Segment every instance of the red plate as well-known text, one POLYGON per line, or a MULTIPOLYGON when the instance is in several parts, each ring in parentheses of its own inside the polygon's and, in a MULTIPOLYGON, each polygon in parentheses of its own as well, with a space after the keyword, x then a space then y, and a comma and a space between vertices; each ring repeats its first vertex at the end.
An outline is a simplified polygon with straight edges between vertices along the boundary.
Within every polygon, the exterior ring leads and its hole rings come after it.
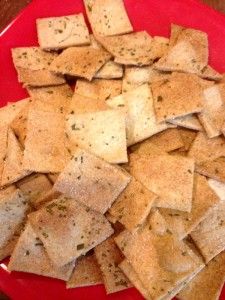
MULTIPOLYGON (((203 30, 208 33, 210 50, 210 65, 221 72, 225 72, 225 17, 212 9, 201 4, 198 0, 124 0, 130 18, 133 24, 135 30, 146 30, 152 35, 158 35, 169 36, 170 24, 174 23, 203 30)), ((0 35, 0 105, 4 105, 9 101, 15 101, 23 98, 28 95, 17 81, 17 76, 12 63, 10 52, 12 47, 37 45, 37 40, 35 24, 35 19, 39 17, 59 16, 64 15, 82 12, 84 8, 81 0, 34 0, 0 35)), ((74 299, 85 300, 90 299, 97 300, 109 299, 114 300, 137 300, 142 298, 135 289, 131 289, 111 295, 107 297, 102 286, 66 290, 64 282, 30 274, 18 273, 9 274, 7 270, 6 261, 0 264, 0 289, 7 294, 13 299, 21 300, 30 299, 34 300, 45 299, 49 300, 61 299, 65 300, 74 299)), ((221 299, 225 299, 225 288, 221 294, 221 299)))

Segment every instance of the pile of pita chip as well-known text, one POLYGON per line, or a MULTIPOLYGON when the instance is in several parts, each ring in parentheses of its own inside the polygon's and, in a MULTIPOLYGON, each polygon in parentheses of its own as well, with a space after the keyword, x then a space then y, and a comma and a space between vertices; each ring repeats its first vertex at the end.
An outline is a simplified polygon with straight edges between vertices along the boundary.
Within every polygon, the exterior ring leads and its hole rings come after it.
POLYGON ((27 91, 29 97, 16 102, 12 101, 0 109, 0 221, 2 232, 0 239, 0 260, 10 256, 8 267, 9 271, 32 273, 65 281, 65 288, 70 289, 104 284, 106 293, 120 297, 120 292, 135 287, 146 300, 169 300, 175 296, 182 300, 218 300, 225 280, 225 88, 223 76, 209 65, 208 35, 200 30, 172 24, 170 37, 152 36, 145 30, 135 32, 124 2, 120 0, 84 0, 85 17, 83 13, 36 19, 38 46, 12 48, 12 61, 18 74, 18 80, 27 91), (92 29, 91 34, 85 20, 86 16, 92 29))

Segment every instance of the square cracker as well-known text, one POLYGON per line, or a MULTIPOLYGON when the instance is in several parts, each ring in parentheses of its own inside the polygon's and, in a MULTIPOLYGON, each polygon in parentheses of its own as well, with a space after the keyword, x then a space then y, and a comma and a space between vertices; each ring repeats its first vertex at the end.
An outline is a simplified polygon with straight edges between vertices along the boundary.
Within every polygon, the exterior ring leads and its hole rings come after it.
POLYGON ((81 46, 86 45, 90 43, 89 32, 84 19, 83 14, 79 13, 81 14, 58 17, 44 18, 40 18, 36 20, 38 39, 40 47, 45 50, 56 50, 65 48, 73 46, 81 46))
POLYGON ((87 150, 111 163, 123 163, 128 161, 127 156, 126 131, 125 117, 127 117, 123 111, 115 110, 105 110, 103 111, 93 112, 81 114, 72 114, 68 115, 67 120, 66 127, 66 131, 71 141, 78 146, 87 150))
POLYGON ((119 249, 116 245, 113 237, 110 237, 94 248, 94 252, 102 273, 103 279, 107 294, 114 293, 131 287, 130 282, 118 266, 123 259, 123 255, 119 249))
POLYGON ((28 202, 20 190, 17 189, 1 197, 0 204, 0 222, 1 226, 0 249, 0 261, 9 255, 10 255, 13 248, 18 237, 19 236, 26 218, 26 216, 29 211, 29 206, 28 202))
POLYGON ((151 65, 156 57, 155 58, 155 53, 151 56, 152 46, 152 39, 150 35, 145 31, 139 31, 141 32, 136 32, 128 34, 117 36, 105 37, 101 36, 96 36, 97 40, 115 57, 114 61, 121 64, 130 65, 142 66, 143 65, 151 65))
POLYGON ((209 138, 215 137, 220 135, 222 132, 222 128, 224 123, 225 117, 225 84, 218 84, 220 85, 215 85, 204 90, 204 108, 203 110, 198 116, 209 138))
POLYGON ((49 69, 54 72, 58 74, 64 74, 81 77, 91 80, 99 69, 108 61, 111 59, 111 55, 103 49, 96 49, 92 47, 72 47, 65 50, 57 57, 55 59, 51 64, 49 69))
POLYGON ((155 111, 158 122, 166 121, 191 114, 192 113, 200 112, 203 108, 203 91, 201 86, 196 75, 181 73, 173 73, 169 79, 156 82, 151 84, 153 94, 155 111))
POLYGON ((223 156, 212 161, 208 161, 201 163, 196 166, 196 172, 205 176, 225 183, 225 159, 223 156))
POLYGON ((130 173, 147 188, 159 196, 156 202, 155 206, 190 212, 192 207, 193 179, 194 181, 194 160, 189 158, 177 156, 165 155, 151 155, 147 156, 143 155, 131 154, 130 157, 130 173))
POLYGON ((182 116, 184 117, 179 117, 169 121, 169 123, 185 128, 193 130, 202 131, 203 129, 200 122, 199 123, 198 117, 193 114, 189 114, 191 115, 182 116))
POLYGON ((94 254, 86 254, 88 255, 79 258, 76 262, 76 264, 72 275, 67 283, 66 287, 69 288, 73 288, 90 286, 97 285, 103 283, 102 276, 101 272, 94 254))
POLYGON ((31 105, 30 105, 32 109, 39 110, 47 112, 53 112, 63 114, 67 114, 69 110, 69 108, 73 94, 73 92, 71 88, 68 84, 61 84, 63 85, 47 87, 35 88, 28 88, 28 92, 32 99, 33 100, 31 105))
POLYGON ((74 261, 64 266, 60 267, 55 266, 51 261, 48 256, 44 248, 43 244, 35 233, 31 226, 28 222, 18 241, 10 259, 8 267, 10 271, 15 271, 26 272, 44 276, 51 277, 67 281, 70 277, 74 267, 74 261))
POLYGON ((97 212, 92 211, 87 207, 78 203, 75 199, 65 198, 63 196, 48 203, 37 211, 29 215, 29 220, 34 230, 43 243, 48 255, 54 264, 58 266, 63 266, 68 263, 73 261, 81 255, 83 255, 110 236, 114 232, 110 224, 104 216, 97 212))
POLYGON ((72 159, 61 174, 59 176, 54 186, 55 190, 59 191, 68 196, 74 198, 78 201, 99 212, 105 213, 130 181, 130 176, 121 168, 111 165, 99 158, 85 151, 86 150, 77 149, 72 159))
POLYGON ((123 68, 120 64, 114 63, 116 62, 109 60, 111 61, 106 62, 106 64, 102 66, 102 68, 95 74, 94 78, 103 79, 115 79, 122 78, 123 76, 123 68))
POLYGON ((114 97, 122 93, 122 81, 120 80, 113 80, 99 79, 95 79, 90 82, 83 80, 77 80, 75 88, 75 93, 76 93, 83 96, 95 99, 104 100, 114 97))
POLYGON ((197 227, 200 222, 205 219, 212 209, 214 207, 218 204, 219 200, 218 196, 216 195, 210 187, 205 177, 197 174, 195 175, 193 195, 192 209, 190 213, 186 212, 181 212, 176 210, 168 209, 160 209, 160 212, 166 221, 169 228, 177 238, 181 240, 197 227))
POLYGON ((139 182, 133 177, 125 190, 121 193, 112 206, 108 212, 114 217, 121 223, 129 230, 136 228, 142 224, 148 216, 153 204, 157 197, 154 193, 151 192, 147 189, 139 182))
POLYGON ((206 267, 202 270, 197 275, 178 295, 178 299, 183 300, 203 300, 207 299, 214 300, 218 300, 224 283, 225 277, 225 252, 222 252, 208 263, 206 267))
POLYGON ((92 28, 93 32, 97 34, 106 36, 117 35, 132 32, 133 28, 127 15, 123 0, 84 0, 87 15, 92 28))
POLYGON ((99 99, 94 99, 84 96, 74 93, 72 100, 70 101, 69 110, 69 114, 79 114, 92 112, 101 111, 109 109, 109 108, 106 103, 105 100, 99 99))
POLYGON ((124 107, 127 111, 127 118, 126 122, 127 132, 127 142, 128 146, 132 145, 145 139, 161 131, 165 130, 167 127, 166 123, 157 124, 154 110, 152 94, 148 84, 144 84, 135 89, 111 99, 107 101, 107 104, 113 108, 120 108, 120 109, 124 107))
POLYGON ((212 178, 209 181, 210 186, 217 194, 220 198, 220 194, 222 193, 223 197, 220 202, 202 222, 198 226, 192 233, 191 231, 191 236, 201 253, 207 263, 214 257, 224 250, 225 244, 224 238, 225 234, 225 203, 224 199, 225 189, 224 184, 215 182, 212 178))
POLYGON ((61 114, 50 112, 46 112, 35 110, 30 110, 28 115, 27 132, 27 136, 25 142, 25 146, 23 163, 23 167, 27 170, 44 173, 48 173, 50 172, 54 173, 62 171, 70 157, 69 153, 65 146, 64 119, 63 115, 61 114))
POLYGON ((5 157, 4 164, 1 181, 1 186, 8 185, 13 183, 17 181, 30 174, 31 173, 30 171, 25 169, 22 164, 23 158, 23 150, 13 131, 9 128, 8 132, 7 145, 6 155, 5 157))
POLYGON ((38 203, 39 198, 43 197, 46 193, 52 189, 52 185, 49 180, 47 176, 43 174, 34 174, 30 176, 23 179, 16 183, 16 186, 26 195, 29 200, 29 202, 32 206, 36 207, 38 203))
POLYGON ((185 243, 176 239, 168 230, 160 214, 157 211, 150 215, 148 222, 144 226, 133 232, 124 231, 115 238, 116 243, 119 247, 134 270, 148 293, 154 299, 164 299, 180 284, 198 270, 203 265, 199 258, 194 253, 185 243))
POLYGON ((199 132, 191 146, 191 147, 188 153, 188 156, 193 158, 194 159, 195 159, 196 164, 199 164, 208 161, 212 161, 220 157, 221 157, 225 156, 225 141, 223 137, 208 138, 206 134, 202 132, 199 132))

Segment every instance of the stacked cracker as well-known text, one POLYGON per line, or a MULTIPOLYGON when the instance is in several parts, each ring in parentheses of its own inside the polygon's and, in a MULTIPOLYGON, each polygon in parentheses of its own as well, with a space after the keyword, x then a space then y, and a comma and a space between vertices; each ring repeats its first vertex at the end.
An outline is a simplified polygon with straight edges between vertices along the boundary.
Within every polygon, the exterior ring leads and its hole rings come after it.
POLYGON ((31 97, 0 108, 0 128, 1 132, 0 149, 1 214, 2 234, 0 242, 1 259, 10 255, 9 270, 34 273, 67 281, 67 289, 104 283, 107 293, 112 293, 135 286, 146 299, 170 299, 176 295, 180 299, 218 299, 225 277, 225 222, 225 139, 225 87, 221 80, 222 76, 208 65, 208 43, 206 34, 198 30, 172 25, 170 39, 162 37, 151 37, 146 31, 134 32, 122 0, 84 0, 86 11, 93 32, 90 36, 82 14, 37 20, 39 47, 27 47, 12 49, 13 60, 19 78, 31 97), (76 83, 74 93, 68 83, 75 79, 76 83))

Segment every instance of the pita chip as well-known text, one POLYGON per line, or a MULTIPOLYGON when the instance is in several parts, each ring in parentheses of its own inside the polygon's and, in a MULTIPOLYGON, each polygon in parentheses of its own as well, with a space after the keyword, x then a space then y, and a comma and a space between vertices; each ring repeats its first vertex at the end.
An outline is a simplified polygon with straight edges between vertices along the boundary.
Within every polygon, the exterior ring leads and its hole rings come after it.
MULTIPOLYGON (((166 155, 167 153, 159 146, 149 141, 151 139, 147 139, 147 140, 137 144, 131 147, 130 146, 131 153, 133 153, 141 156, 144 155, 146 156, 151 155, 166 155)), ((129 165, 129 173, 130 171, 130 163, 129 165)))
POLYGON ((58 17, 44 18, 40 18, 36 20, 37 28, 38 39, 40 47, 45 50, 56 50, 70 47, 75 46, 81 46, 86 45, 90 43, 89 32, 84 19, 83 14, 79 13, 81 14, 58 17))
POLYGON ((202 112, 198 115, 199 119, 203 126, 209 138, 215 137, 220 135, 222 132, 222 127, 224 123, 225 117, 225 84, 218 84, 220 85, 215 85, 204 90, 204 108, 202 112))
POLYGON ((210 80, 219 81, 221 80, 223 76, 218 72, 210 66, 209 65, 205 67, 200 71, 201 72, 197 75, 200 77, 204 79, 210 80))
POLYGON ((68 115, 67 120, 66 127, 66 131, 71 141, 78 146, 87 150, 98 156, 111 163, 123 163, 128 161, 127 156, 126 131, 126 127, 125 120, 126 116, 123 111, 115 110, 106 110, 102 111, 80 114, 72 114, 68 115))
MULTIPOLYGON (((224 196, 222 200, 211 212, 198 226, 192 233, 191 231, 191 236, 199 250, 202 255, 207 263, 222 251, 224 250, 225 244, 224 238, 225 232, 225 221, 224 223, 225 215, 225 203, 224 196)), ((210 184, 211 188, 215 189, 214 184, 211 178, 211 182, 210 184)), ((222 188, 224 194, 224 183, 222 188)))
POLYGON ((213 161, 208 161, 201 163, 196 166, 196 172, 210 178, 214 179, 218 181, 225 182, 225 161, 224 157, 221 157, 213 161))
POLYGON ((177 238, 181 240, 197 227, 200 222, 205 219, 212 209, 218 204, 219 200, 218 196, 215 193, 210 187, 205 177, 197 174, 195 175, 193 195, 192 209, 190 213, 186 212, 181 212, 176 210, 168 209, 160 209, 160 212, 166 221, 169 228, 177 238))
POLYGON ((151 65, 157 56, 154 50, 152 53, 152 37, 145 31, 139 31, 141 32, 136 32, 128 34, 123 35, 106 37, 101 36, 96 36, 97 40, 103 45, 105 49, 111 53, 115 57, 114 61, 121 64, 128 65, 142 66, 147 65, 151 65))
POLYGON ((207 299, 214 300, 218 300, 224 283, 225 277, 225 253, 224 251, 210 261, 203 270, 200 271, 195 277, 178 295, 178 299, 183 300, 203 300, 207 299))
POLYGON ((5 126, 0 127, 0 183, 1 181, 2 175, 4 167, 4 163, 6 158, 7 151, 7 147, 8 131, 8 126, 5 125, 5 126))
POLYGON ((130 157, 130 173, 147 188, 159 196, 155 204, 157 207, 161 207, 175 209, 183 211, 190 212, 192 207, 192 199, 194 174, 194 160, 184 157, 167 155, 151 155, 147 156, 143 155, 131 154, 130 157))
POLYGON ((104 216, 99 213, 92 211, 87 207, 77 202, 73 199, 63 197, 63 196, 48 203, 37 211, 29 215, 29 220, 34 230, 43 243, 48 255, 55 265, 59 266, 63 266, 73 261, 81 255, 83 255, 110 236, 114 232, 110 224, 104 216))
POLYGON ((59 175, 59 173, 50 173, 48 174, 47 175, 47 176, 50 181, 50 182, 54 184, 56 181, 59 175))
POLYGON ((116 35, 128 33, 133 31, 133 28, 128 17, 124 4, 123 0, 106 0, 108 1, 100 0, 84 0, 84 3, 86 10, 87 15, 92 28, 92 31, 96 34, 106 36, 116 35))
POLYGON ((106 100, 89 98, 88 97, 79 95, 79 94, 74 93, 73 97, 70 103, 69 109, 68 113, 72 115, 75 114, 79 114, 92 112, 101 111, 109 109, 105 101, 106 100))
POLYGON ((30 110, 29 112, 27 126, 27 136, 25 142, 25 146, 23 163, 23 167, 27 170, 43 173, 56 173, 62 171, 70 157, 69 153, 65 146, 66 143, 65 140, 66 139, 64 131, 64 119, 63 114, 60 114, 52 112, 46 112, 35 110, 30 110))
POLYGON ((127 111, 127 118, 126 122, 127 132, 127 145, 130 146, 147 138, 161 131, 165 130, 167 127, 166 123, 157 124, 154 111, 152 94, 148 84, 145 84, 135 89, 107 101, 107 103, 110 107, 120 109, 124 107, 127 111))
POLYGON ((202 131, 202 127, 201 124, 198 119, 194 114, 190 114, 185 116, 176 118, 172 120, 169 120, 169 123, 185 128, 193 130, 202 131))
POLYGON ((59 56, 55 58, 51 64, 49 69, 54 72, 58 74, 65 74, 73 76, 82 77, 91 80, 99 69, 108 61, 111 59, 111 55, 103 49, 96 49, 92 47, 70 47, 63 51, 59 56))
POLYGON ((197 164, 199 164, 208 161, 212 161, 220 157, 221 157, 225 156, 225 141, 223 137, 208 138, 205 133, 201 132, 199 132, 191 146, 191 147, 188 153, 188 156, 193 158, 197 164))
POLYGON ((202 88, 200 84, 196 75, 181 73, 173 73, 170 79, 160 81, 152 83, 151 87, 153 94, 154 104, 157 120, 159 122, 166 121, 194 113, 200 112, 203 108, 203 93, 202 88))
POLYGON ((26 216, 29 211, 29 206, 28 202, 22 193, 22 192, 17 189, 1 197, 0 204, 0 221, 1 227, 0 250, 0 261, 9 255, 10 255, 15 245, 17 239, 23 227, 24 221, 25 223, 26 216))
POLYGON ((129 230, 136 228, 142 224, 148 216, 153 204, 157 197, 154 193, 151 192, 147 189, 139 182, 133 177, 125 190, 121 193, 112 206, 108 212, 113 216, 129 230))
POLYGON ((111 61, 106 62, 106 64, 95 74, 94 78, 103 79, 115 79, 122 78, 123 76, 123 68, 120 64, 114 63, 116 62, 109 60, 111 61))
POLYGON ((19 189, 27 196, 27 198, 32 206, 36 207, 38 203, 39 198, 43 197, 46 193, 52 189, 52 185, 46 175, 42 174, 34 174, 21 180, 16 184, 19 189))
POLYGON ((48 256, 41 241, 35 233, 28 221, 26 225, 25 229, 21 235, 12 254, 8 267, 10 271, 15 271, 26 272, 44 276, 60 279, 65 281, 69 279, 73 270, 74 266, 74 261, 64 266, 60 267, 55 266, 51 261, 48 256))
POLYGON ((114 293, 131 287, 130 282, 121 270, 118 265, 120 264, 123 259, 123 255, 118 248, 115 243, 112 236, 97 246, 94 250, 94 252, 102 273, 103 279, 107 294, 114 293))
POLYGON ((192 144, 196 137, 197 133, 196 131, 191 130, 183 128, 179 128, 179 132, 181 136, 184 146, 184 147, 180 149, 187 152, 190 148, 192 144))
POLYGON ((127 172, 121 168, 114 166, 87 152, 78 148, 73 157, 64 170, 59 176, 54 186, 54 189, 68 196, 73 198, 94 210, 104 213, 110 208, 112 204, 127 185, 131 179, 127 172))
POLYGON ((17 181, 30 174, 31 172, 25 169, 24 168, 22 164, 23 158, 23 152, 22 148, 13 131, 9 128, 8 133, 7 145, 6 156, 4 161, 4 165, 2 174, 1 183, 2 186, 11 184, 17 181))

